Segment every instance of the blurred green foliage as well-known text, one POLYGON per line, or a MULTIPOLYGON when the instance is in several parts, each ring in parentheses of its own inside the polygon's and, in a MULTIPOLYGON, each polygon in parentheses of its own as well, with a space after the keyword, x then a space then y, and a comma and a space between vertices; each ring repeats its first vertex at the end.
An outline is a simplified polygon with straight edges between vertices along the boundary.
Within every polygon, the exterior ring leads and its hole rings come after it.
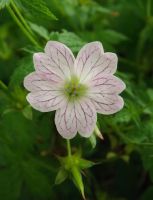
POLYGON ((153 0, 147 0, 29 0, 0 0, 0 200, 47 200, 70 199, 77 200, 82 198, 75 186, 81 185, 83 191, 83 182, 87 199, 94 200, 153 200, 153 36, 153 0), (125 106, 123 110, 116 114, 110 116, 98 115, 98 125, 105 139, 102 141, 94 136, 89 139, 85 139, 78 136, 72 140, 72 149, 75 156, 73 161, 79 163, 77 169, 74 165, 71 175, 67 173, 65 164, 67 157, 66 142, 59 135, 56 130, 54 123, 54 113, 41 113, 31 108, 26 101, 25 97, 27 93, 23 86, 23 78, 33 70, 32 53, 42 51, 47 40, 57 40, 64 43, 71 48, 75 55, 86 42, 95 41, 101 41, 104 47, 105 51, 111 51, 117 53, 119 58, 119 62, 117 75, 126 82, 127 88, 122 95, 125 101, 125 106), (18 19, 29 32, 32 38, 28 36, 18 22, 18 19), (12 11, 12 9, 18 18, 13 18, 12 11), (68 177, 74 181, 64 180, 68 177), (84 174, 83 181, 80 171, 84 174))

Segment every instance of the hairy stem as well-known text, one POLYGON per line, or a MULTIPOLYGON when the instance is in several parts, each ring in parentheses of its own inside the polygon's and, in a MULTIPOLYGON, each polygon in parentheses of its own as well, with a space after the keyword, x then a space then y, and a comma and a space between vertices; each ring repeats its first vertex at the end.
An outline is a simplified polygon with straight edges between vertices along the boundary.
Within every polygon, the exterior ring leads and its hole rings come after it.
POLYGON ((40 46, 35 39, 27 30, 18 18, 15 14, 13 10, 10 6, 7 6, 7 8, 10 14, 14 20, 23 32, 27 37, 36 47, 40 47, 40 46))

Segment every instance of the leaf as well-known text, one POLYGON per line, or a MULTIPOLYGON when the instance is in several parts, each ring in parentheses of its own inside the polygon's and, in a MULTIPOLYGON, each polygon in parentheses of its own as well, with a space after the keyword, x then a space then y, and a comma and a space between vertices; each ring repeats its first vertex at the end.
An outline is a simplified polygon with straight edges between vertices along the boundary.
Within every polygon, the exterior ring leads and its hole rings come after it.
POLYGON ((149 88, 147 91, 147 93, 151 101, 153 101, 153 89, 149 88))
POLYGON ((55 180, 55 184, 60 184, 64 181, 66 181, 64 180, 68 177, 68 173, 65 169, 61 168, 58 172, 58 173, 55 180))
POLYGON ((57 18, 55 16, 48 7, 45 1, 43 0, 20 0, 23 5, 23 6, 28 14, 32 15, 32 17, 41 17, 39 18, 43 17, 49 19, 57 20, 57 18))
POLYGON ((17 164, 15 164, 7 167, 1 168, 0 173, 0 184, 1 188, 0 189, 0 195, 3 200, 16 200, 20 198, 20 195, 22 183, 22 175, 20 170, 17 164))
POLYGON ((48 199, 51 195, 52 190, 51 189, 51 184, 49 180, 49 179, 45 173, 41 172, 41 170, 39 170, 37 165, 33 164, 34 163, 30 160, 27 162, 25 162, 22 164, 23 166, 24 179, 27 186, 29 190, 35 197, 44 199, 48 199))
POLYGON ((135 127, 129 131, 128 132, 126 135, 128 138, 129 139, 134 143, 139 143, 137 144, 141 143, 142 145, 149 142, 150 144, 151 142, 153 146, 153 125, 152 120, 150 121, 146 121, 144 125, 143 123, 140 127, 141 128, 137 128, 135 127))
POLYGON ((153 152, 152 154, 153 150, 153 144, 147 144, 149 145, 145 144, 147 145, 141 145, 139 149, 139 151, 140 151, 143 162, 143 167, 144 165, 145 170, 149 172, 151 180, 153 181, 153 152))
POLYGON ((15 112, 10 112, 4 115, 0 122, 0 129, 1 131, 0 138, 2 138, 4 142, 6 142, 13 150, 16 154, 17 157, 22 158, 22 156, 26 154, 33 149, 33 145, 35 141, 35 136, 36 132, 35 130, 35 126, 31 121, 26 119, 22 114, 21 112, 17 112, 13 111, 15 112))
POLYGON ((9 88, 14 88, 14 87, 23 85, 23 81, 25 76, 29 74, 30 72, 34 71, 33 62, 32 56, 31 58, 30 56, 25 58, 19 63, 19 65, 15 70, 12 76, 11 77, 9 85, 9 88))
POLYGON ((64 29, 62 33, 54 32, 53 31, 50 35, 50 39, 54 39, 67 45, 74 53, 78 52, 85 43, 79 36, 72 32, 69 32, 65 30, 64 29))
POLYGON ((107 30, 103 30, 101 33, 102 40, 104 40, 106 42, 110 43, 111 45, 118 44, 123 41, 129 40, 128 39, 126 35, 125 37, 125 35, 114 30, 109 29, 107 30), (111 41, 110 39, 111 37, 111 41))
POLYGON ((49 38, 49 32, 46 30, 48 29, 46 29, 42 26, 40 26, 36 24, 30 22, 30 25, 33 31, 35 31, 38 35, 47 40, 49 40, 50 36, 49 38))
POLYGON ((9 5, 10 1, 11 0, 0 0, 0 10, 4 8, 5 6, 9 5))

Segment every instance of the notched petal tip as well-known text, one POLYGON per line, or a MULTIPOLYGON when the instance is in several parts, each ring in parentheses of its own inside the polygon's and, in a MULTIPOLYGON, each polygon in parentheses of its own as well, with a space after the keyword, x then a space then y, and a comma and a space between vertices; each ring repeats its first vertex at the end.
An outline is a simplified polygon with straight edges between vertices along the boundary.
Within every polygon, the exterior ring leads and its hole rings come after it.
POLYGON ((114 85, 116 84, 117 88, 118 88, 116 92, 116 94, 119 94, 123 92, 126 88, 126 84, 119 78, 115 76, 113 77, 115 78, 114 81, 116 78, 116 83, 114 85))
POLYGON ((93 48, 97 48, 101 50, 102 53, 104 53, 104 49, 102 43, 99 41, 92 41, 94 42, 90 42, 86 44, 81 48, 79 53, 82 51, 89 51, 93 48))
POLYGON ((29 74, 25 77, 24 76, 23 85, 28 91, 32 90, 30 89, 31 87, 29 85, 31 81, 30 82, 31 76, 36 72, 33 72, 29 74))
POLYGON ((33 57, 34 62, 36 60, 40 60, 41 59, 41 55, 45 53, 39 52, 36 53, 35 54, 34 52, 33 57))

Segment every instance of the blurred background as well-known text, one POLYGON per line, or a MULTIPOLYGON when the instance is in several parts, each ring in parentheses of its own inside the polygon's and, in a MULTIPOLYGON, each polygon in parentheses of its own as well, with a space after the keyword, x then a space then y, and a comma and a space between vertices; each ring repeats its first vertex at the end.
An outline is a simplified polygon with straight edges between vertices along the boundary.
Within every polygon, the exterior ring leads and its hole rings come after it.
POLYGON ((81 151, 82 157, 97 163, 91 168, 83 171, 83 179, 86 197, 89 200, 153 200, 153 0, 29 0, 0 0, 0 200, 49 200, 70 199, 77 200, 82 199, 80 193, 71 180, 67 179, 59 185, 55 184, 55 178, 61 166, 56 156, 65 156, 67 153, 65 140, 60 137, 56 130, 54 123, 54 112, 50 113, 41 113, 31 108, 28 104, 25 97, 27 93, 23 86, 23 80, 26 75, 33 71, 32 56, 34 52, 43 51, 43 48, 48 40, 57 40, 64 43, 71 48, 75 55, 85 43, 93 41, 101 41, 104 47, 105 51, 117 53, 119 60, 117 76, 121 78, 126 84, 127 88, 122 94, 125 101, 125 106, 123 110, 116 114, 110 116, 98 115, 98 121, 99 127, 104 137, 104 142, 93 135, 90 139, 85 139, 78 136, 72 140, 72 152, 81 151))

